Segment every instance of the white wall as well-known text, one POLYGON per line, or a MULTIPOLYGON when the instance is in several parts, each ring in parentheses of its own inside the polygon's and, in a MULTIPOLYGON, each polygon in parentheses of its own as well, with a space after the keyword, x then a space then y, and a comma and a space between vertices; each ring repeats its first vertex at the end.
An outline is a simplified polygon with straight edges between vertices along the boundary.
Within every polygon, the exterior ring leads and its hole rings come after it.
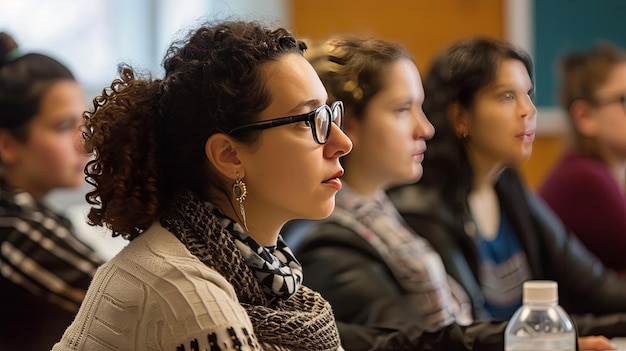
MULTIPOLYGON (((14 37, 23 52, 40 52, 48 54, 62 61, 72 70, 86 90, 86 108, 90 108, 91 100, 116 77, 117 65, 124 62, 158 76, 162 75, 160 64, 169 44, 200 23, 209 20, 231 19, 258 20, 264 23, 289 27, 288 10, 288 0, 88 0, 0 0, 0 31, 7 31, 14 37)), ((74 204, 84 204, 85 189, 55 191, 49 198, 52 206, 61 209, 74 204)))

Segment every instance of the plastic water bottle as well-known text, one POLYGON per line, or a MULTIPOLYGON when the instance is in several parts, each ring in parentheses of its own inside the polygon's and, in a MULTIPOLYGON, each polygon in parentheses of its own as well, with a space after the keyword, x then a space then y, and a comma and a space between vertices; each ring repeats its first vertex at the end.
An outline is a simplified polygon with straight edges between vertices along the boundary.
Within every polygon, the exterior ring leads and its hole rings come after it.
POLYGON ((575 328, 569 316, 558 304, 558 296, 557 283, 553 281, 526 281, 523 286, 523 305, 514 313, 505 330, 505 351, 575 351, 577 342, 575 328))

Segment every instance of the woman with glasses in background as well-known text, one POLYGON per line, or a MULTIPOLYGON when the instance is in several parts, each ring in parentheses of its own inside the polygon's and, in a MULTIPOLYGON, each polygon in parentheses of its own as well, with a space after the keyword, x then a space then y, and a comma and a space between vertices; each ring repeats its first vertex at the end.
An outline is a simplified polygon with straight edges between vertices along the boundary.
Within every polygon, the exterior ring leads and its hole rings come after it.
POLYGON ((626 51, 609 44, 602 44, 589 51, 571 53, 564 58, 561 65, 561 103, 566 112, 572 128, 573 148, 561 159, 542 184, 539 193, 565 224, 606 266, 626 274, 626 51))
POLYGON ((342 350, 331 306, 318 294, 303 286, 301 266, 278 234, 285 221, 296 218, 322 219, 331 213, 343 170, 337 159, 350 151, 352 142, 341 131, 343 115, 341 104, 326 107, 327 93, 312 67, 302 55, 305 45, 284 29, 268 29, 254 22, 225 22, 198 28, 182 41, 172 44, 164 61, 165 78, 156 80, 138 78, 129 67, 121 67, 121 77, 94 100, 94 111, 86 114, 85 150, 96 154, 87 167, 88 180, 95 188, 86 196, 93 206, 88 217, 93 224, 106 226, 130 241, 127 247, 99 269, 76 318, 53 350, 109 349, 114 350, 342 350))

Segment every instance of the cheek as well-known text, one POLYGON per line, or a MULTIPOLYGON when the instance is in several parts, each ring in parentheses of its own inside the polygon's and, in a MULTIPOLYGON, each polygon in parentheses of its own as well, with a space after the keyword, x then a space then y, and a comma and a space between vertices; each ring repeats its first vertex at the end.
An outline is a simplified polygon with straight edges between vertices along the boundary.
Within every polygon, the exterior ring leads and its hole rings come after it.
POLYGON ((411 137, 410 125, 396 120, 391 116, 385 116, 388 120, 383 123, 371 126, 367 131, 366 135, 364 135, 362 143, 366 143, 369 150, 380 153, 385 152, 389 152, 392 150, 397 150, 404 148, 411 137))
POLYGON ((514 141, 514 137, 515 133, 513 132, 514 126, 510 119, 507 119, 502 116, 506 116, 507 111, 501 111, 501 113, 492 110, 488 113, 481 114, 481 118, 475 118, 470 128, 470 137, 475 143, 487 146, 492 149, 502 148, 514 141))
POLYGON ((319 161, 322 159, 322 155, 318 153, 306 154, 308 153, 298 152, 298 148, 292 148, 279 151, 255 155, 249 171, 249 179, 251 186, 270 196, 281 195, 287 193, 293 196, 295 192, 302 192, 305 187, 311 184, 310 180, 321 168, 319 161))
POLYGON ((607 144, 614 147, 624 150, 626 149, 626 119, 622 120, 608 121, 607 123, 603 123, 603 127, 599 137, 607 144))
POLYGON ((602 134, 607 135, 624 138, 626 135, 626 117, 621 115, 617 116, 618 115, 612 115, 608 118, 603 119, 605 120, 600 120, 601 132, 602 134))
POLYGON ((61 170, 65 168, 72 167, 72 164, 78 163, 79 158, 78 153, 72 140, 68 139, 69 140, 56 140, 42 141, 33 146, 33 150, 38 160, 44 165, 50 169, 61 170))

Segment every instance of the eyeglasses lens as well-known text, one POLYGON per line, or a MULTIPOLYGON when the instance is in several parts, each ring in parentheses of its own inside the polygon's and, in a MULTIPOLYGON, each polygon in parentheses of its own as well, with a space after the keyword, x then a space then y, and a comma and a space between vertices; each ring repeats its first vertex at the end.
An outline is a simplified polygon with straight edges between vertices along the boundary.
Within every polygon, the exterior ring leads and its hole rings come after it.
POLYGON ((330 126, 330 122, 329 109, 325 108, 320 108, 317 112, 315 119, 316 133, 319 143, 325 143, 328 137, 330 126))
POLYGON ((343 119, 344 113, 343 104, 339 102, 338 102, 334 104, 333 104, 332 108, 333 122, 337 125, 338 125, 341 130, 343 126, 343 119))

